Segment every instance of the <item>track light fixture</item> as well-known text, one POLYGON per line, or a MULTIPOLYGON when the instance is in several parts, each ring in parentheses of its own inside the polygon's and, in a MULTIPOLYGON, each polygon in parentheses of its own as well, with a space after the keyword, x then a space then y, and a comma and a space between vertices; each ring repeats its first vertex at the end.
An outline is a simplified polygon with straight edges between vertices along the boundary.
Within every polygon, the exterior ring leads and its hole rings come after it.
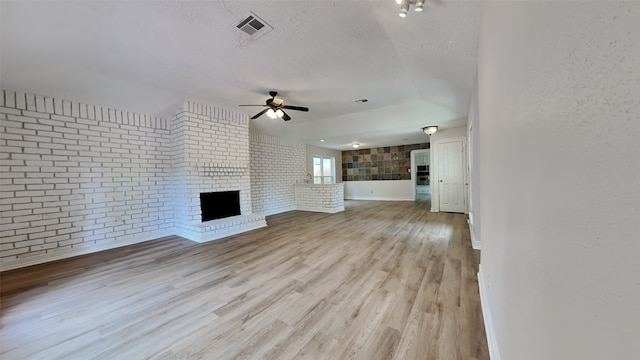
POLYGON ((425 0, 395 0, 397 4, 401 5, 399 15, 401 17, 406 17, 411 5, 415 5, 414 11, 418 12, 422 12, 424 8, 424 4, 425 0))

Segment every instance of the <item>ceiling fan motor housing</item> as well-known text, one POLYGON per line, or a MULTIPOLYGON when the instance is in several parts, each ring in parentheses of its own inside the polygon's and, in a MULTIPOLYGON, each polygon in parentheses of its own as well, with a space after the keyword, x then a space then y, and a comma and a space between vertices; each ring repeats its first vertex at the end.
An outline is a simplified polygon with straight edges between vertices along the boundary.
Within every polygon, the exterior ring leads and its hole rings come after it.
POLYGON ((249 119, 255 119, 266 113, 271 116, 272 116, 274 112, 277 113, 277 117, 281 118, 285 121, 291 120, 291 118, 283 109, 308 112, 310 108, 299 106, 284 105, 284 100, 276 97, 278 92, 274 91, 270 91, 271 98, 266 100, 266 105, 238 105, 241 106, 261 106, 266 107, 262 111, 255 115, 249 119), (267 113, 270 111, 272 112, 271 114, 267 113))

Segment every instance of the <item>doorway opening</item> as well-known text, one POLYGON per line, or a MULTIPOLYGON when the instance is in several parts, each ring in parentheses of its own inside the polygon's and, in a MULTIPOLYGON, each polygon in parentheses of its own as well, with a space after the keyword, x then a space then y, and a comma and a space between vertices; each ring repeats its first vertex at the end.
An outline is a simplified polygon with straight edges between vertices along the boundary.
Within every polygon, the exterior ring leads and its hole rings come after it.
POLYGON ((413 180, 414 196, 416 202, 421 202, 428 203, 428 207, 430 208, 431 198, 431 156, 429 149, 413 150, 411 154, 412 160, 412 172, 415 176, 412 177, 413 180))

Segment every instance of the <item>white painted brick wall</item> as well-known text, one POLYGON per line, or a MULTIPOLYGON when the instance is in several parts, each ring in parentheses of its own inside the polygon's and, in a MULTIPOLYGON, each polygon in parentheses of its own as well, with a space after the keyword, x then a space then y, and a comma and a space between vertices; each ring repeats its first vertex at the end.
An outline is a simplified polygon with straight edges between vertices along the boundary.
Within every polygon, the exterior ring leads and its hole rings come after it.
POLYGON ((332 213, 344 211, 344 190, 343 183, 337 183, 339 184, 325 185, 303 184, 295 184, 295 202, 297 210, 325 212, 332 213))
POLYGON ((2 90, 0 97, 0 255, 2 261, 39 256, 61 251, 77 250, 81 253, 112 247, 114 243, 133 242, 153 238, 172 229, 170 133, 168 121, 160 118, 47 97, 2 90))
MULTIPOLYGON (((11 268, 74 255, 93 252, 168 235, 201 231, 193 224, 200 221, 199 192, 241 190, 242 219, 216 225, 214 230, 227 234, 264 226, 264 216, 250 216, 254 212, 270 214, 295 209, 294 183, 305 181, 306 145, 280 138, 254 134, 249 141, 249 120, 248 115, 185 101, 172 119, 165 119, 44 96, 2 91, 0 97, 0 256, 2 268, 11 268)), ((210 226, 202 226, 201 240, 211 239, 210 226)))
POLYGON ((250 133, 250 160, 253 212, 269 215, 295 209, 295 203, 294 184, 306 180, 306 145, 287 139, 256 133, 250 133))

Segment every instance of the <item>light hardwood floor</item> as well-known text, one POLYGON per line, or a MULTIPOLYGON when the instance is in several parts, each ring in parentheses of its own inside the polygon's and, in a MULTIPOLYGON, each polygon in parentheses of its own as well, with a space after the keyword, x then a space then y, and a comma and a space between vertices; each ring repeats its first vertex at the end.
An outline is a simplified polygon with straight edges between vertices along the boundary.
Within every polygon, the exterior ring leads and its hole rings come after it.
POLYGON ((430 213, 422 202, 347 201, 345 212, 336 214, 293 212, 267 217, 269 227, 214 242, 199 245, 174 236, 127 247, 1 273, 1 307, 2 325, 0 357, 4 359, 241 359, 489 359, 476 279, 479 254, 471 249, 466 218, 463 214, 430 213))

